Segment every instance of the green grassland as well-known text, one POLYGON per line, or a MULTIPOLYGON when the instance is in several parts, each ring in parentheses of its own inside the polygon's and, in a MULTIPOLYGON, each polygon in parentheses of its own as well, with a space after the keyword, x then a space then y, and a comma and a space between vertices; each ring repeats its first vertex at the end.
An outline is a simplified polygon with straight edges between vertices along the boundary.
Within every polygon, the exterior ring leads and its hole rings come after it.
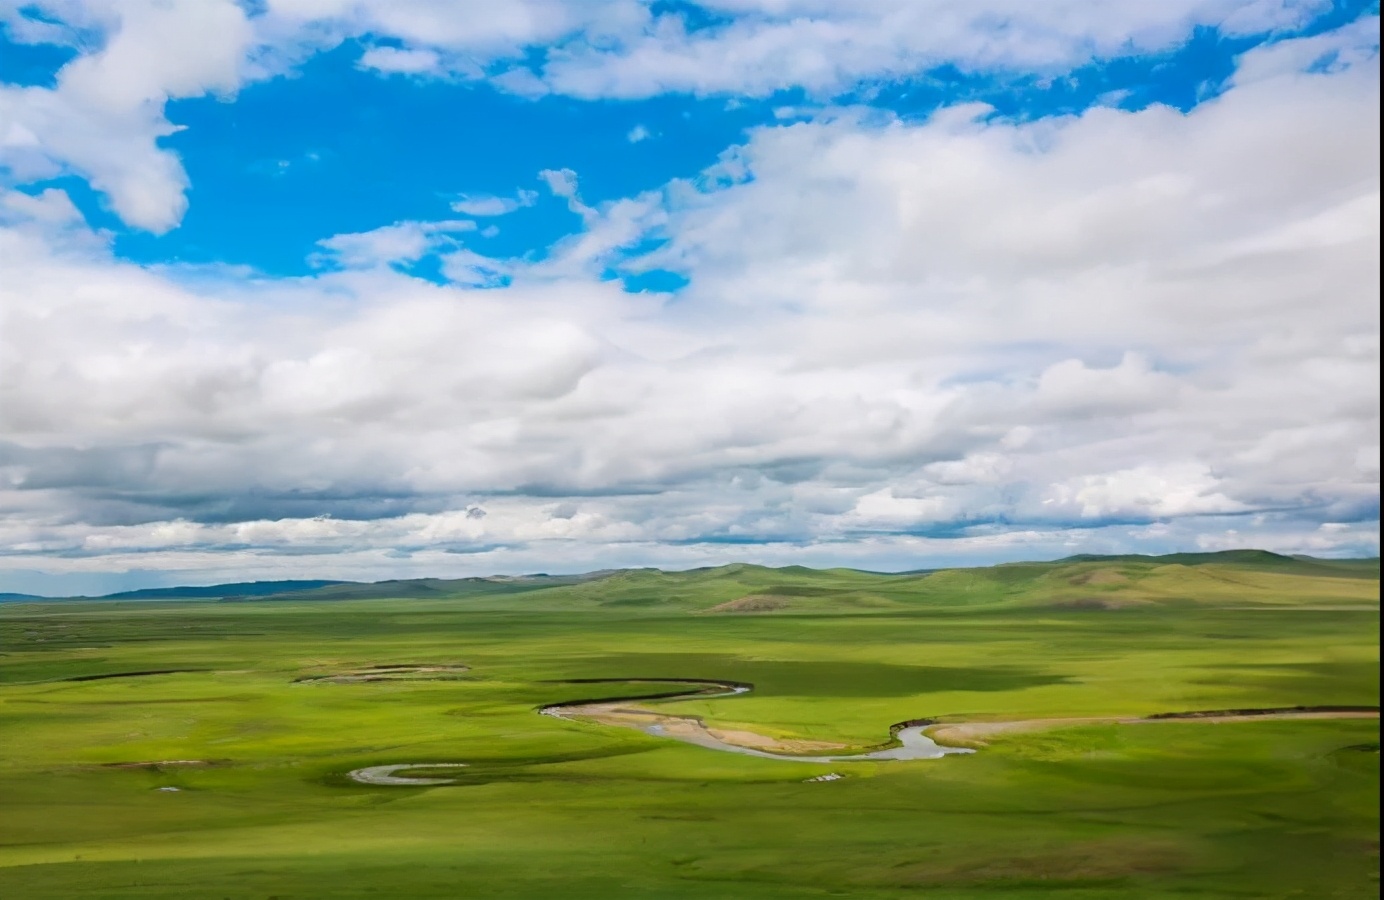
POLYGON ((976 754, 934 760, 825 763, 757 759, 695 747, 626 729, 538 716, 538 707, 559 701, 657 691, 649 685, 570 683, 573 679, 718 679, 754 683, 747 696, 668 702, 665 710, 766 734, 872 746, 887 741, 889 724, 921 717, 963 721, 1321 705, 1379 705, 1379 561, 1318 561, 1247 552, 1155 558, 1110 557, 897 575, 734 566, 677 573, 633 569, 593 578, 333 585, 273 597, 231 601, 0 603, 0 898, 591 898, 1378 897, 1378 719, 1082 725, 998 736, 976 754), (440 787, 370 787, 346 777, 356 767, 408 762, 468 763, 440 787), (341 683, 313 677, 381 665, 467 666, 432 679, 341 683), (830 771, 847 777, 830 783, 804 781, 830 771))

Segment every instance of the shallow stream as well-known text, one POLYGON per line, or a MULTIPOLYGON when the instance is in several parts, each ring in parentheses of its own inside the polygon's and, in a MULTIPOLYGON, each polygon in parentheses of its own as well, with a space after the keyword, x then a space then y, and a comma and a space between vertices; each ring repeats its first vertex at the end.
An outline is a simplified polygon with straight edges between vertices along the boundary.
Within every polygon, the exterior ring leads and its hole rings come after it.
MULTIPOLYGON (((742 746, 724 741, 710 733, 695 719, 682 719, 697 723, 697 727, 689 732, 670 732, 661 724, 633 725, 648 734, 716 750, 769 759, 804 762, 844 762, 878 760, 905 760, 934 759, 951 754, 974 753, 973 749, 941 746, 923 733, 924 724, 901 728, 894 735, 899 745, 862 753, 800 754, 782 753, 742 746)), ((751 686, 690 681, 681 683, 703 685, 682 695, 661 695, 645 700, 710 699, 740 695, 752 690, 751 686)), ((638 702, 640 697, 621 700, 601 701, 576 701, 546 707, 540 710, 542 714, 574 721, 580 721, 581 713, 571 714, 565 711, 569 708, 606 706, 613 709, 618 703, 638 702)))

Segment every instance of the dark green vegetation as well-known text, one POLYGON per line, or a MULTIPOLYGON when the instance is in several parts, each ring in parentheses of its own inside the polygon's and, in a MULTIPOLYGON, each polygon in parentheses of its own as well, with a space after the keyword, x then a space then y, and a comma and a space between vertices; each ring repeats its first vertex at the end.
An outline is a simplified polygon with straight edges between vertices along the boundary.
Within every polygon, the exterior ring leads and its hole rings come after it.
POLYGON ((1086 559, 896 576, 734 566, 683 573, 627 571, 590 579, 437 582, 405 599, 329 599, 361 585, 328 585, 268 600, 6 603, 0 614, 0 896, 21 898, 840 897, 1377 897, 1378 720, 1353 719, 1080 726, 998 736, 978 754, 923 761, 816 764, 745 758, 610 727, 539 717, 535 708, 556 701, 644 692, 650 685, 565 683, 576 678, 693 678, 754 683, 752 695, 669 703, 666 710, 775 736, 873 745, 904 719, 1001 720, 1320 705, 1378 706, 1378 562, 1333 562, 1246 555, 1086 559), (365 787, 345 777, 355 767, 407 762, 469 763, 447 787, 365 787), (314 678, 371 671, 392 666, 384 680, 314 678), (846 779, 805 783, 832 770, 846 779))

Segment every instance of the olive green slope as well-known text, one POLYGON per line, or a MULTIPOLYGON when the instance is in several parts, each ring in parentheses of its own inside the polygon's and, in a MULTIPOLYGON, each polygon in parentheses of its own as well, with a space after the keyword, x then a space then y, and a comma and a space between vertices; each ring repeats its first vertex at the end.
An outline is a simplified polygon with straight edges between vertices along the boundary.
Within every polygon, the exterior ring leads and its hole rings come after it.
MULTIPOLYGON (((796 566, 777 568, 740 564, 678 572, 643 569, 625 570, 570 584, 550 585, 537 581, 481 587, 469 583, 450 596, 442 587, 433 596, 467 597, 481 608, 568 609, 598 608, 631 611, 683 611, 717 615, 867 612, 897 612, 922 606, 933 609, 1012 605, 1047 605, 1059 608, 1092 609, 1150 603, 1176 605, 1359 606, 1378 605, 1378 560, 1330 561, 1287 557, 1258 550, 1207 554, 1183 554, 1161 557, 1079 557, 1047 563, 1029 563, 895 575, 844 569, 814 570, 796 566)), ((387 586, 352 586, 349 597, 395 597, 387 586)))

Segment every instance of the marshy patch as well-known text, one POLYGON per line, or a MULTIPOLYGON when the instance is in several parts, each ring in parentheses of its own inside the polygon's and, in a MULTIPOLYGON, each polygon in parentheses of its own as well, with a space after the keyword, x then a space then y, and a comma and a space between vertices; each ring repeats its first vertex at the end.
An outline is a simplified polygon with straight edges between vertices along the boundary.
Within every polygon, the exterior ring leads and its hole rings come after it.
POLYGON ((304 675, 293 679, 293 683, 365 683, 372 682, 456 680, 471 670, 469 666, 457 664, 385 664, 354 668, 346 670, 328 673, 304 675))

